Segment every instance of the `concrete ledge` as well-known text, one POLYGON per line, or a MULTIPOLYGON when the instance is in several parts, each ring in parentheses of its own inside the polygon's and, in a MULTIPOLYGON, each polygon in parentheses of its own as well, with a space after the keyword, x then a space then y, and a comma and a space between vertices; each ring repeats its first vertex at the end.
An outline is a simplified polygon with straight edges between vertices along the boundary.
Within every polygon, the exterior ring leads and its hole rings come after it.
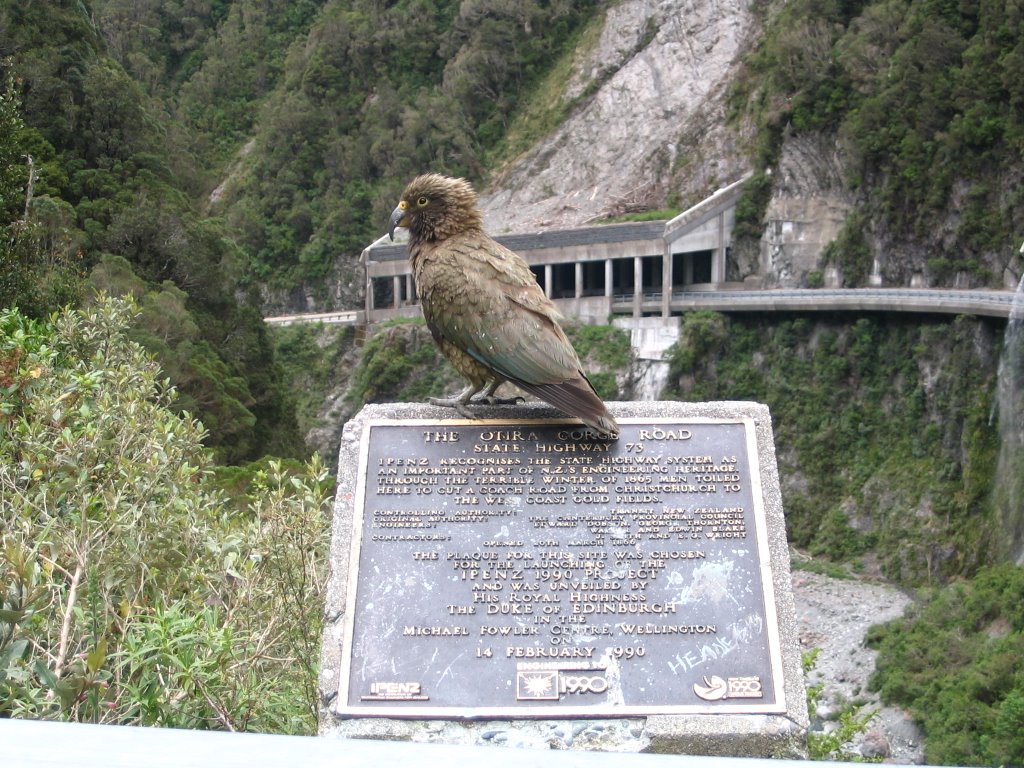
MULTIPOLYGON (((283 764, 314 768, 402 768, 415 765, 485 765, 489 768, 519 768, 541 764, 547 768, 767 768, 764 761, 748 758, 582 752, 548 750, 541 755, 488 747, 277 735, 184 730, 178 729, 0 719, 0 737, 5 765, 39 768, 66 768, 71 762, 80 768, 182 768, 280 768, 283 764)), ((849 768, 850 763, 791 761, 788 768, 849 768)))

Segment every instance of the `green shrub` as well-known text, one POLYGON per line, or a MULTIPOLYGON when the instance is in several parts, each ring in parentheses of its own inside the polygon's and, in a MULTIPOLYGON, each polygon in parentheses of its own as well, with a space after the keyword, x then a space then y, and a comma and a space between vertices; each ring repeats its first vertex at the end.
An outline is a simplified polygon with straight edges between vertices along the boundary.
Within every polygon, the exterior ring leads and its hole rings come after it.
POLYGON ((884 700, 907 708, 921 724, 927 736, 925 756, 929 763, 956 765, 998 765, 1021 764, 1024 753, 1024 600, 1024 567, 1002 564, 982 569, 973 579, 927 593, 908 616, 871 629, 867 642, 879 652, 870 687, 880 692, 884 700))
POLYGON ((679 340, 669 352, 670 376, 676 378, 685 373, 689 373, 702 362, 705 355, 717 348, 727 335, 727 323, 723 314, 705 310, 699 310, 685 313, 681 324, 679 340))
POLYGON ((599 396, 605 400, 614 400, 619 398, 619 390, 616 376, 613 372, 605 371, 594 373, 589 373, 588 378, 599 396))
POLYGON ((304 435, 317 424, 318 412, 326 400, 330 391, 347 372, 340 370, 346 357, 355 345, 355 328, 351 325, 295 324, 287 327, 268 327, 268 333, 273 346, 275 359, 279 364, 295 398, 299 431, 304 435))
MULTIPOLYGON (((346 401, 357 408, 368 402, 387 402, 420 401, 429 396, 443 396, 445 386, 449 386, 457 377, 453 369, 440 353, 429 333, 422 318, 394 320, 381 324, 364 346, 346 394, 346 401)), ((458 387, 465 385, 460 379, 458 387)))
POLYGON ((578 355, 584 363, 584 368, 589 369, 588 362, 592 362, 613 372, 624 372, 631 363, 631 347, 630 334, 625 330, 609 325, 593 325, 572 324, 565 326, 565 331, 578 355))
POLYGON ((317 708, 316 681, 326 540, 324 470, 317 457, 299 472, 287 472, 274 461, 257 474, 240 512, 212 487, 202 425, 171 407, 175 395, 148 354, 128 337, 131 304, 104 299, 88 310, 63 312, 46 323, 31 321, 11 309, 0 313, 0 716, 284 732, 314 732, 317 708))
POLYGON ((873 256, 864 233, 869 221, 862 213, 855 213, 847 219, 837 237, 825 247, 821 261, 826 265, 833 265, 839 268, 843 278, 843 286, 848 287, 860 287, 865 285, 873 267, 873 256))

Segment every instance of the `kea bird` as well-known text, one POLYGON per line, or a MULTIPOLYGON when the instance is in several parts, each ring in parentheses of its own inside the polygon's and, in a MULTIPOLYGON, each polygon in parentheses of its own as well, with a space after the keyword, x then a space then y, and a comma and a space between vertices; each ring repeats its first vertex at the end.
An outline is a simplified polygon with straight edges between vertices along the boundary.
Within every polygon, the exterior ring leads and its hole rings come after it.
POLYGON ((469 383, 464 390, 449 398, 429 400, 434 404, 452 407, 465 416, 472 417, 468 403, 513 403, 517 398, 500 400, 493 393, 506 380, 600 432, 615 438, 620 429, 583 371, 578 356, 559 324, 560 314, 542 290, 524 259, 496 242, 484 232, 476 194, 468 181, 429 173, 410 181, 390 218, 388 233, 392 240, 397 226, 410 230, 409 254, 426 323, 439 349, 469 383))

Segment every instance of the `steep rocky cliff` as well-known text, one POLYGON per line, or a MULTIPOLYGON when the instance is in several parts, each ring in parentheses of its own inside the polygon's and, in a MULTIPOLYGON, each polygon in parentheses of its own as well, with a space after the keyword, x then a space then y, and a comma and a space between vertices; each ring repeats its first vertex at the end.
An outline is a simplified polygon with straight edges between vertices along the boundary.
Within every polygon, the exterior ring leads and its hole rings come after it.
POLYGON ((856 201, 844 177, 842 153, 835 138, 825 133, 784 138, 778 165, 773 171, 772 195, 766 210, 766 220, 760 248, 760 264, 756 267, 763 276, 765 287, 804 287, 810 274, 823 271, 822 279, 825 284, 841 285, 845 276, 834 267, 822 270, 822 256, 826 248, 839 234, 856 201))
POLYGON ((577 226, 602 217, 663 206, 669 197, 692 203, 750 171, 748 153, 744 151, 750 130, 726 125, 726 94, 743 52, 749 48, 759 32, 751 2, 725 3, 714 0, 627 0, 607 9, 603 31, 591 49, 578 51, 563 93, 565 103, 578 102, 567 119, 547 137, 492 178, 489 191, 482 198, 487 224, 496 233, 577 226))

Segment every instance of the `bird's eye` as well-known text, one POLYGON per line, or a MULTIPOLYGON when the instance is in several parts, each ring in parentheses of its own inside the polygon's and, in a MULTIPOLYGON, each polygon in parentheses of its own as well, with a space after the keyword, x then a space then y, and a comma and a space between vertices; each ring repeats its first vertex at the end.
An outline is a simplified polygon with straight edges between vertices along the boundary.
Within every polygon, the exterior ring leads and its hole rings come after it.
POLYGON ((418 197, 417 204, 419 207, 423 207, 427 205, 429 201, 428 200, 425 196, 418 197))

